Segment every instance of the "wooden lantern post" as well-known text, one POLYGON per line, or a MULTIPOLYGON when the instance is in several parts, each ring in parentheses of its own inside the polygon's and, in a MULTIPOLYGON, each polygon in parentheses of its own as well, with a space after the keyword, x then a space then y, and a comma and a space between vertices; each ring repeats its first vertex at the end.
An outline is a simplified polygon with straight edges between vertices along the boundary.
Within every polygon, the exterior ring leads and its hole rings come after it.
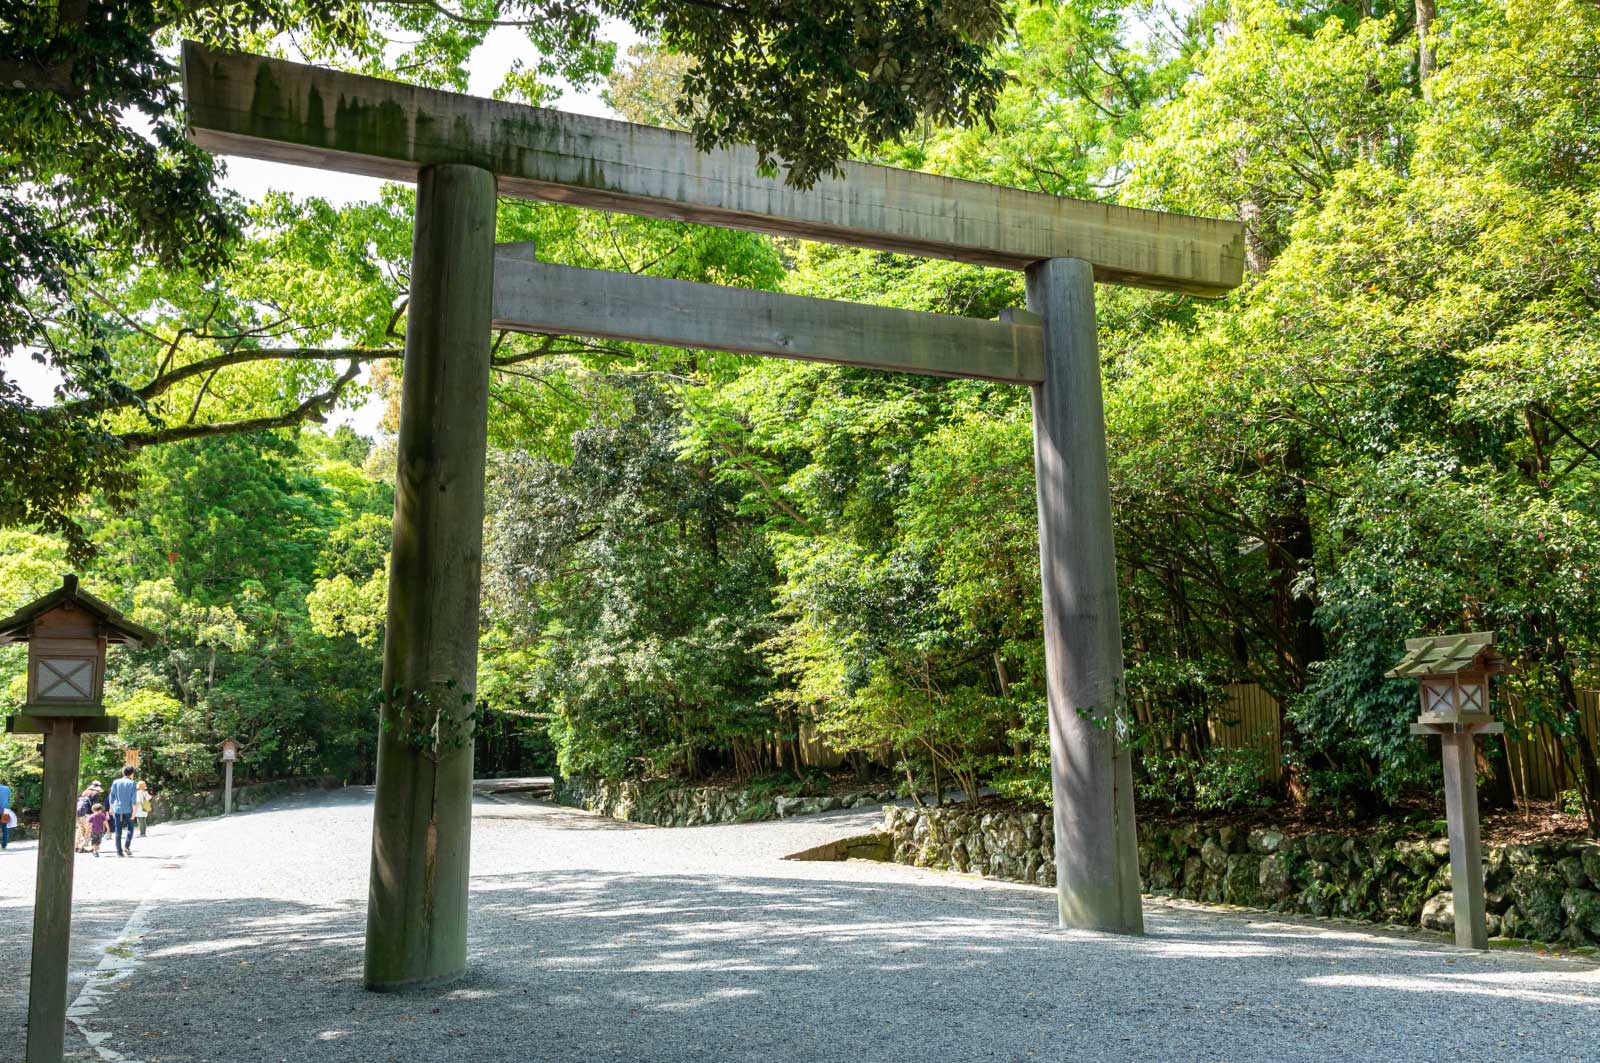
POLYGON ((74 856, 75 810, 80 762, 80 736, 87 733, 115 733, 118 720, 105 715, 103 703, 104 664, 108 644, 118 643, 138 647, 154 644, 155 633, 130 622, 105 603, 81 590, 75 575, 68 574, 61 587, 0 622, 0 645, 16 642, 29 643, 27 702, 6 720, 7 732, 42 734, 44 762, 25 1059, 30 1063, 58 1063, 62 1058, 66 1012, 74 856))
POLYGON ((1477 800, 1475 736, 1501 733, 1504 727, 1493 719, 1489 709, 1490 677, 1508 670, 1504 657, 1495 649, 1492 631, 1406 640, 1406 656, 1385 676, 1418 680, 1422 714, 1409 730, 1415 735, 1437 735, 1441 738, 1456 942, 1462 947, 1486 949, 1488 941, 1481 838, 1477 800))
POLYGON ((239 743, 235 740, 230 738, 225 740, 222 747, 221 756, 224 766, 225 777, 224 792, 224 815, 231 814, 233 779, 233 767, 238 758, 239 743))

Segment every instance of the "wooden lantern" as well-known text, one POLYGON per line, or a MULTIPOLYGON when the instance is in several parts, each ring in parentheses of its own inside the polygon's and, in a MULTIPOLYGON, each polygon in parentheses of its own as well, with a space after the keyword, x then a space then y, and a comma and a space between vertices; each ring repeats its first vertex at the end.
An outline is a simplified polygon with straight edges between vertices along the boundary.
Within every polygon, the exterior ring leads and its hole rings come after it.
POLYGON ((43 763, 25 1059, 41 1063, 62 1060, 67 1003, 74 853, 75 809, 81 759, 81 735, 116 732, 118 720, 105 714, 103 700, 105 658, 110 643, 143 648, 156 642, 155 633, 129 621, 104 602, 81 590, 76 576, 68 574, 60 587, 0 622, 0 645, 25 641, 29 646, 26 701, 18 714, 6 716, 6 731, 42 735, 43 763))
POLYGON ((103 715, 104 670, 108 644, 120 644, 138 647, 154 643, 156 634, 124 618, 115 609, 79 588, 77 576, 68 574, 60 587, 0 622, 0 645, 16 642, 29 643, 27 697, 22 712, 31 717, 70 717, 103 715))
POLYGON ((1456 944, 1484 950, 1488 942, 1484 879, 1476 784, 1476 736, 1501 733, 1503 726, 1493 720, 1489 704, 1490 676, 1510 670, 1506 660, 1495 648, 1492 631, 1406 640, 1406 654, 1386 677, 1418 680, 1422 713, 1410 728, 1412 735, 1437 736, 1441 743, 1456 944))
POLYGON ((239 745, 236 740, 230 738, 225 740, 222 746, 222 760, 227 763, 237 762, 239 745))
POLYGON ((1488 723, 1492 720, 1489 704, 1489 677, 1507 671, 1506 659, 1495 649, 1493 632, 1476 632, 1464 634, 1407 639, 1405 656, 1385 676, 1392 678, 1409 678, 1418 680, 1421 710, 1417 723, 1424 724, 1488 723))

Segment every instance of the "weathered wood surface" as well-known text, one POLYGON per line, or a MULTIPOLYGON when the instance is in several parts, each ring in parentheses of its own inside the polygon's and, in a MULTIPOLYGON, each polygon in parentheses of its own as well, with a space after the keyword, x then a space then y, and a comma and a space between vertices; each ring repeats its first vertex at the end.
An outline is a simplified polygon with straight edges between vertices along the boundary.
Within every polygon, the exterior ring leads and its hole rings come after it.
POLYGON ((845 163, 842 175, 801 191, 758 173, 755 149, 742 146, 702 154, 685 133, 434 90, 255 56, 217 52, 188 41, 183 46, 183 77, 190 135, 200 146, 219 152, 414 182, 420 167, 440 163, 465 163, 495 172, 502 194, 1017 269, 1048 258, 1068 257, 1091 261, 1097 281, 1217 296, 1241 282, 1244 253, 1242 225, 1233 222, 1127 208, 865 164, 845 163))
POLYGON ((1474 734, 1469 730, 1441 734, 1446 812, 1451 870, 1453 909, 1456 944, 1465 948, 1488 949, 1485 888, 1476 780, 1476 746, 1474 734))
POLYGON ((1043 380, 1043 330, 1038 324, 1016 324, 844 302, 527 261, 518 249, 496 255, 493 310, 494 327, 519 331, 590 336, 692 348, 758 354, 895 371, 1032 384, 1043 380))
POLYGON ((442 164, 423 171, 419 189, 402 390, 383 678, 385 697, 379 740, 364 974, 366 987, 379 990, 420 987, 453 979, 465 971, 473 750, 469 718, 476 685, 491 329, 490 319, 496 198, 493 174, 478 168, 442 164), (435 710, 446 717, 442 745, 432 748, 429 737, 435 710))
POLYGON ((1143 927, 1137 859, 1130 751, 1120 738, 1118 719, 1125 694, 1116 569, 1093 282, 1087 262, 1056 259, 1033 267, 1027 273, 1028 308, 1044 318, 1046 379, 1032 391, 1058 906, 1061 926, 1141 934, 1143 927))
POLYGON ((67 1001, 75 851, 74 847, 81 741, 76 723, 72 718, 55 719, 44 734, 44 758, 29 988, 28 1022, 25 1059, 30 1063, 60 1063, 63 1056, 67 1001))
POLYGON ((23 734, 50 734, 61 719, 74 720, 78 734, 114 734, 119 731, 120 718, 109 716, 58 716, 21 713, 6 717, 5 726, 6 733, 23 734))

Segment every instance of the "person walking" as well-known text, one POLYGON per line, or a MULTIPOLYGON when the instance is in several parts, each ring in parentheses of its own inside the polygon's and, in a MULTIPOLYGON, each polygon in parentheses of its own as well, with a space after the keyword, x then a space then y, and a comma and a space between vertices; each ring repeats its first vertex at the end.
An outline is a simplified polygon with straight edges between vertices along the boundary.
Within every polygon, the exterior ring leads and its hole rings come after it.
POLYGON ((108 795, 109 811, 113 818, 113 828, 115 832, 116 849, 119 856, 132 855, 131 845, 134 828, 134 811, 137 798, 137 784, 134 778, 135 768, 130 765, 122 768, 122 777, 113 782, 108 795), (124 832, 126 832, 126 845, 124 841, 124 832))
POLYGON ((100 794, 101 787, 98 781, 93 781, 80 795, 76 803, 77 831, 74 848, 78 852, 89 852, 89 840, 90 836, 89 817, 100 794))
POLYGON ((134 815, 138 828, 138 835, 142 840, 145 836, 148 822, 153 806, 153 796, 149 791, 145 781, 141 780, 137 782, 137 790, 134 815))
POLYGON ((0 851, 6 850, 9 843, 9 834, 12 817, 10 808, 12 796, 11 788, 4 782, 0 780, 0 851))

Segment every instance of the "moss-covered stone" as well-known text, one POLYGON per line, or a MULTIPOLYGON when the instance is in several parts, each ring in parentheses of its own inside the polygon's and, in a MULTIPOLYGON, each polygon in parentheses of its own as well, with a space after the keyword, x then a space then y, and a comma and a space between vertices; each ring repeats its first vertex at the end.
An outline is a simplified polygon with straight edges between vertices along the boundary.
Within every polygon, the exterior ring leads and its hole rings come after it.
MULTIPOLYGON (((1448 929, 1439 912, 1452 901, 1447 841, 1383 831, 1358 836, 1327 834, 1290 837, 1269 828, 1209 828, 1202 824, 1156 825, 1141 829, 1138 861, 1145 890, 1211 903, 1225 903, 1322 916, 1328 915, 1448 929)), ((1484 860, 1491 933, 1573 943, 1600 939, 1600 891, 1589 888, 1589 864, 1600 858, 1600 845, 1560 843, 1552 845, 1490 848, 1484 860), (1569 884, 1576 873, 1584 875, 1582 889, 1569 884)), ((963 856, 974 873, 1045 885, 1054 885, 1053 841, 1049 818, 1035 813, 986 812, 981 815, 948 808, 886 813, 886 823, 900 823, 897 833, 921 838, 922 848, 944 844, 950 866, 961 867, 963 856), (940 830, 917 825, 919 816, 943 817, 947 825, 940 830)), ((919 861, 917 847, 897 847, 911 863, 919 861)))
POLYGON ((1581 859, 1578 855, 1574 854, 1560 859, 1556 864, 1557 869, 1565 878, 1568 886, 1576 890, 1584 890, 1589 888, 1590 884, 1588 876, 1581 859))
POLYGON ((1449 933, 1454 930, 1454 893, 1442 892, 1429 897, 1423 905, 1419 919, 1419 924, 1422 928, 1449 933))
POLYGON ((1263 907, 1266 898, 1260 883, 1261 856, 1253 853, 1229 855, 1223 878, 1223 899, 1228 903, 1254 907, 1263 907))
POLYGON ((1174 878, 1172 868, 1163 857, 1155 857, 1149 863, 1146 878, 1146 886, 1149 891, 1155 893, 1162 893, 1169 892, 1173 885, 1174 878))
POLYGON ((1500 916, 1501 924, 1501 935, 1508 938, 1520 939, 1525 935, 1526 925, 1519 910, 1515 906, 1511 906, 1500 916))
POLYGON ((1270 829, 1255 829, 1250 832, 1248 838, 1248 846, 1251 851, 1261 854, 1272 854, 1278 852, 1286 839, 1282 832, 1270 829))
POLYGON ((1488 850, 1484 859, 1484 872, 1486 887, 1492 889, 1500 889, 1508 885, 1513 870, 1504 848, 1495 847, 1488 850))
POLYGON ((1600 941, 1600 892, 1583 888, 1566 890, 1561 899, 1561 908, 1566 923, 1567 939, 1576 944, 1586 944, 1592 941, 1600 941))
POLYGON ((1511 893, 1527 930, 1527 935, 1549 941, 1558 940, 1563 929, 1564 917, 1561 901, 1567 888, 1564 876, 1552 868, 1529 864, 1516 871, 1511 882, 1511 893))
POLYGON ((1580 846, 1579 857, 1590 883, 1591 888, 1600 889, 1600 843, 1588 842, 1580 846))
POLYGON ((1412 840, 1398 843, 1394 851, 1396 859, 1401 863, 1414 875, 1426 878, 1432 874, 1439 864, 1439 859, 1433 852, 1427 840, 1412 840))
POLYGON ((1270 902, 1277 903, 1290 895, 1294 891, 1293 872, 1293 859, 1290 854, 1282 852, 1274 852, 1264 857, 1259 870, 1259 884, 1264 897, 1270 902))

